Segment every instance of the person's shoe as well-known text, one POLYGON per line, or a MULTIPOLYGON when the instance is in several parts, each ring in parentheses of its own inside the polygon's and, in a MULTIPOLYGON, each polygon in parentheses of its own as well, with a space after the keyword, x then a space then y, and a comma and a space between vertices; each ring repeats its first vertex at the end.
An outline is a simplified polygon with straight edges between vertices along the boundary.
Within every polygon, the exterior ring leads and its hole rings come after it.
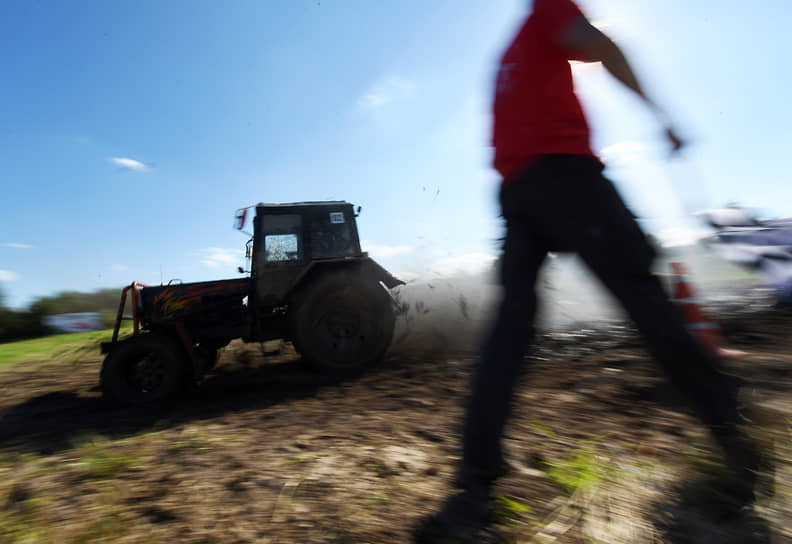
POLYGON ((753 483, 756 477, 756 473, 761 463, 762 457, 759 448, 753 439, 741 431, 735 431, 734 433, 724 437, 720 437, 718 441, 724 452, 724 457, 727 468, 731 470, 738 479, 753 483))
POLYGON ((415 533, 415 544, 471 544, 479 542, 479 536, 481 532, 488 524, 490 520, 489 490, 481 489, 475 490, 465 490, 449 497, 440 511, 424 520, 415 533))
POLYGON ((714 431, 714 436, 723 453, 723 467, 707 470, 703 480, 694 484, 708 495, 709 506, 716 510, 724 517, 730 517, 752 507, 756 499, 755 488, 762 472, 766 470, 769 462, 756 442, 738 427, 733 427, 714 431))

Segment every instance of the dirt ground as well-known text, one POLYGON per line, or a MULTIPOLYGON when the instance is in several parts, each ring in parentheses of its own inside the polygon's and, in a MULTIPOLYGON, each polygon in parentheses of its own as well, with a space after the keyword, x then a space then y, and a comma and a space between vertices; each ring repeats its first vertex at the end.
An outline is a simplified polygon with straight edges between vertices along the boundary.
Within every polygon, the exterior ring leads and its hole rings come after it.
MULTIPOLYGON (((279 356, 263 357, 258 345, 233 344, 225 350, 214 373, 175 407, 147 411, 107 406, 97 389, 100 355, 78 352, 65 361, 0 367, 0 542, 368 543, 406 543, 423 516, 436 510, 448 493, 459 446, 459 429, 473 355, 469 353, 443 354, 442 350, 395 352, 377 369, 355 379, 335 380, 307 372, 288 348, 279 356)), ((483 538, 485 542, 597 543, 792 542, 792 440, 787 419, 792 416, 792 343, 790 315, 761 309, 741 312, 721 322, 732 346, 751 352, 728 366, 747 381, 746 395, 770 414, 752 429, 775 455, 775 466, 767 471, 755 509, 738 519, 723 521, 707 510, 708 496, 693 505, 686 499, 703 490, 693 482, 714 455, 706 434, 661 378, 630 329, 610 324, 608 332, 581 330, 543 335, 517 396, 506 439, 512 472, 498 484, 497 521, 483 538)))

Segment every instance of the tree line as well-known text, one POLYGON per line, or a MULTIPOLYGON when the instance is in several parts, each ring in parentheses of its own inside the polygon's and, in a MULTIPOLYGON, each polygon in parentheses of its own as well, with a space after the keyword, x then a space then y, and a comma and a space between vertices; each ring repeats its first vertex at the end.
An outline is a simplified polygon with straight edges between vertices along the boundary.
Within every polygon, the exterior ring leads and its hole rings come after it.
POLYGON ((72 291, 66 291, 51 296, 39 297, 32 302, 27 309, 18 310, 7 307, 2 291, 0 291, 0 342, 37 337, 52 333, 43 321, 46 316, 68 313, 95 312, 100 314, 101 323, 108 328, 114 324, 120 298, 121 288, 99 290, 88 293, 72 291))

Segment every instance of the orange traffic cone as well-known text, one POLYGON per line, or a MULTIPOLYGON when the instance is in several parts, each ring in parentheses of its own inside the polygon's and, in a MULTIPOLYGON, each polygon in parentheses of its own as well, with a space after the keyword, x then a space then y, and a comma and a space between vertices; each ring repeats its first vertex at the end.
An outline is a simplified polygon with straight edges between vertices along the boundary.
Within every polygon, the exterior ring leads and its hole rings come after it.
POLYGON ((719 358, 736 358, 747 354, 742 351, 722 348, 723 338, 719 326, 711 320, 701 308, 698 300, 694 295, 692 288, 688 282, 685 268, 682 263, 675 262, 670 264, 672 273, 673 299, 682 313, 689 329, 703 347, 713 355, 719 358))

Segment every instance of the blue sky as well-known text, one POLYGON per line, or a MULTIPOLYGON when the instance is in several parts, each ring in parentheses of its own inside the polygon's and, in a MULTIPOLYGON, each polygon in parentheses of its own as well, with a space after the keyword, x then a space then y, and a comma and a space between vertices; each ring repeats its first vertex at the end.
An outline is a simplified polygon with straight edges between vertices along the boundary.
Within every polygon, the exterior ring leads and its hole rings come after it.
MULTIPOLYGON (((386 267, 409 276, 482 267, 496 254, 500 231, 495 200, 498 177, 490 167, 489 128, 490 88, 498 57, 526 12, 525 0, 403 0, 395 3, 364 0, 174 1, 1 2, 0 6, 0 187, 0 286, 14 307, 58 291, 120 286, 135 280, 151 283, 177 278, 187 281, 236 277, 246 238, 231 228, 234 209, 257 202, 344 199, 364 206, 358 225, 366 246, 386 267)), ((697 225, 683 218, 691 210, 737 201, 772 215, 792 215, 792 191, 784 164, 792 141, 788 91, 792 86, 784 44, 789 5, 785 0, 750 3, 733 0, 581 0, 584 11, 624 47, 649 91, 662 103, 693 143, 682 158, 670 162, 651 116, 597 66, 575 66, 577 88, 593 126, 594 148, 603 152, 610 174, 647 229, 673 242, 686 239, 697 225)))

